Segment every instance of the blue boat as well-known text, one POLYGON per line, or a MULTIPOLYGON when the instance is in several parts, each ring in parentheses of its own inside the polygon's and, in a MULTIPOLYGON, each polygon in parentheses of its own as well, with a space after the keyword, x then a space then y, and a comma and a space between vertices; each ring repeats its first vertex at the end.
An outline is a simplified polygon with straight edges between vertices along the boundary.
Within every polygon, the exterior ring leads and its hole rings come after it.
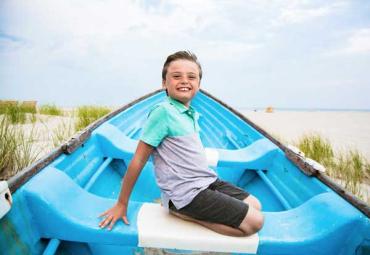
POLYGON ((193 100, 192 105, 201 115, 199 122, 201 129, 200 136, 206 150, 210 167, 216 171, 221 178, 249 191, 261 201, 265 217, 265 224, 260 232, 250 237, 229 237, 215 233, 196 224, 179 219, 167 213, 160 203, 160 191, 155 182, 152 162, 148 161, 141 174, 131 195, 128 211, 130 226, 119 221, 112 230, 100 229, 98 215, 113 205, 119 194, 121 181, 135 150, 143 123, 151 107, 165 99, 166 95, 163 90, 157 90, 117 110, 95 122, 37 162, 0 185, 2 217, 0 221, 0 254, 7 254, 200 254, 217 251, 226 254, 251 254, 270 255, 293 254, 310 255, 314 254, 359 255, 370 254, 370 208, 335 183, 321 171, 320 166, 280 143, 263 130, 239 113, 202 89, 193 100))

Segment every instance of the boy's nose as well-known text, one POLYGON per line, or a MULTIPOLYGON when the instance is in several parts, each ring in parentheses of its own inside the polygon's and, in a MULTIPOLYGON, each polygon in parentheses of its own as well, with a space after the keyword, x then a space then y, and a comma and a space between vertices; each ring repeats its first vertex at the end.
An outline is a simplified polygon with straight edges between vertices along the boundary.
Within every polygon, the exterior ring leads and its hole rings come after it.
POLYGON ((181 82, 182 83, 184 84, 185 82, 185 84, 188 83, 188 78, 186 77, 182 77, 181 82))

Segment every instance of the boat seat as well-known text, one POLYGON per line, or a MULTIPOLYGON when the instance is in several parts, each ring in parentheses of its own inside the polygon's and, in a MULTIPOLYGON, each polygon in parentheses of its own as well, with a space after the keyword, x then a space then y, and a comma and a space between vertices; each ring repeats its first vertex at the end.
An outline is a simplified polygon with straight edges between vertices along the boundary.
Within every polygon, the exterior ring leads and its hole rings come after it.
POLYGON ((100 220, 97 216, 114 205, 115 201, 97 196, 88 192, 80 187, 65 173, 53 167, 49 167, 41 172, 22 188, 33 217, 38 224, 38 231, 42 238, 50 238, 68 241, 85 242, 103 245, 111 245, 148 247, 205 250, 229 252, 239 252, 256 253, 258 242, 258 235, 256 234, 251 237, 235 238, 218 234, 197 224, 182 220, 170 214, 159 204, 129 201, 128 216, 131 225, 126 225, 121 221, 117 222, 113 230, 102 229, 98 227, 100 220))
POLYGON ((114 205, 115 200, 101 197, 88 192, 75 183, 67 174, 62 171, 52 167, 48 167, 35 176, 22 188, 27 202, 33 217, 38 224, 37 226, 41 237, 80 242, 93 242, 109 244, 137 245, 137 235, 136 216, 142 203, 130 202, 129 205, 128 214, 131 224, 125 227, 123 223, 118 223, 113 231, 101 230, 98 225, 99 221, 98 216, 107 209, 114 205))
MULTIPOLYGON (((229 167, 243 169, 268 169, 279 149, 276 145, 266 138, 262 138, 243 148, 230 150, 225 149, 205 148, 209 166, 229 167)), ((112 124, 106 123, 93 132, 97 137, 103 152, 107 157, 118 158, 129 160, 131 159, 137 147, 138 141, 127 137, 125 134, 112 124)))
POLYGON ((265 217, 265 221, 264 226, 260 232, 260 242, 258 252, 262 254, 297 254, 297 251, 305 251, 305 254, 350 254, 343 251, 343 246, 349 249, 348 251, 355 250, 355 246, 362 241, 352 242, 354 237, 358 236, 360 231, 369 232, 362 224, 364 215, 359 214, 357 210, 339 196, 333 192, 326 192, 317 195, 295 208, 285 211, 264 213, 265 217), (349 245, 355 245, 353 248, 349 245))
POLYGON ((291 251, 308 250, 315 254, 325 254, 325 248, 328 251, 337 249, 338 243, 346 243, 347 238, 351 238, 354 231, 364 231, 361 227, 361 215, 340 197, 332 192, 324 193, 315 196, 297 208, 281 212, 265 212, 265 224, 259 234, 251 237, 241 238, 224 236, 208 230, 194 223, 184 221, 168 214, 159 204, 145 203, 130 201, 128 210, 129 226, 119 221, 112 231, 98 228, 99 220, 98 215, 114 204, 114 200, 97 196, 88 192, 77 185, 67 174, 53 167, 46 167, 21 188, 24 195, 32 217, 37 224, 37 230, 41 237, 71 241, 110 245, 171 248, 231 252, 240 252, 253 253, 258 252, 269 254, 273 251, 280 254, 295 254, 291 251), (319 253, 316 247, 320 247, 319 253))

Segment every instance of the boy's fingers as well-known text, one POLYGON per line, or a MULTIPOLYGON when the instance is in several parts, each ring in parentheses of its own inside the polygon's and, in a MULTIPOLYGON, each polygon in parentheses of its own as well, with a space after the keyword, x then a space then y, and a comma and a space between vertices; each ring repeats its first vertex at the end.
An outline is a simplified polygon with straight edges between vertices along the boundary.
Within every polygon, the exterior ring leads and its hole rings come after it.
POLYGON ((125 224, 129 225, 130 224, 126 216, 123 216, 122 219, 123 220, 125 224))
POLYGON ((108 217, 102 221, 99 225, 101 228, 105 228, 111 221, 113 216, 110 216, 108 217))
POLYGON ((110 209, 100 214, 98 217, 101 217, 107 215, 109 213, 110 209))
POLYGON ((111 230, 115 224, 117 220, 116 218, 113 218, 110 223, 108 229, 111 230))

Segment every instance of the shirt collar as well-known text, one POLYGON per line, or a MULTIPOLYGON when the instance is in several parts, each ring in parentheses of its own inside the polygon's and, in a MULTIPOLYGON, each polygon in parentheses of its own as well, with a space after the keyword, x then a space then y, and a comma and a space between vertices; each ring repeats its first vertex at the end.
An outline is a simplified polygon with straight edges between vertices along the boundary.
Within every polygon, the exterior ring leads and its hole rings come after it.
POLYGON ((168 102, 174 106, 180 113, 187 113, 191 116, 192 116, 197 122, 201 114, 196 111, 195 110, 192 106, 188 106, 190 107, 188 108, 183 104, 177 100, 174 99, 168 96, 167 98, 168 102))
POLYGON ((195 112, 193 108, 190 105, 188 109, 185 105, 178 101, 168 96, 167 99, 168 100, 170 104, 174 105, 177 110, 181 113, 183 113, 187 111, 191 112, 195 112))

